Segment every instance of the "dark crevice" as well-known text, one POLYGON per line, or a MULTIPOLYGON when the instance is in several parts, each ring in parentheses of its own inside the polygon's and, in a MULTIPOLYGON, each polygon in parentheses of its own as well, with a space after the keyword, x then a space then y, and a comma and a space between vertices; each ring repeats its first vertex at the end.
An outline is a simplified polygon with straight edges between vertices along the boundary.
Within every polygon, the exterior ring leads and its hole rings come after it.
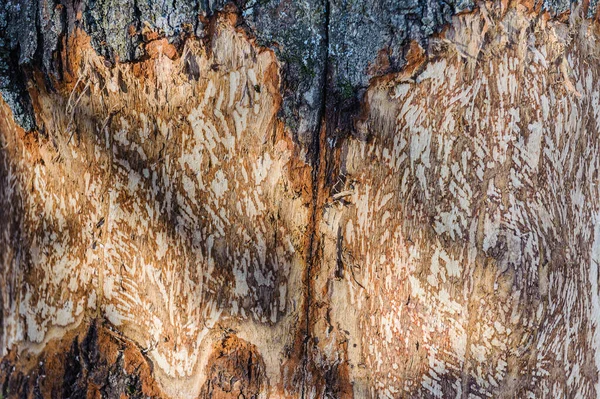
POLYGON ((312 137, 312 142, 310 147, 312 155, 312 206, 309 224, 309 243, 306 276, 305 280, 306 288, 305 335, 303 343, 302 358, 303 369, 301 399, 306 398, 309 357, 308 349, 311 339, 311 312, 313 304, 312 291, 312 272, 317 258, 316 254, 318 242, 317 233, 318 220, 321 210, 320 197, 322 193, 322 172, 326 165, 322 160, 323 153, 326 149, 322 148, 324 143, 323 136, 327 134, 326 115, 328 108, 328 83, 330 63, 329 58, 330 1, 326 0, 323 5, 325 16, 323 34, 323 49, 320 56, 325 56, 321 79, 320 107, 318 113, 319 124, 317 125, 312 137))

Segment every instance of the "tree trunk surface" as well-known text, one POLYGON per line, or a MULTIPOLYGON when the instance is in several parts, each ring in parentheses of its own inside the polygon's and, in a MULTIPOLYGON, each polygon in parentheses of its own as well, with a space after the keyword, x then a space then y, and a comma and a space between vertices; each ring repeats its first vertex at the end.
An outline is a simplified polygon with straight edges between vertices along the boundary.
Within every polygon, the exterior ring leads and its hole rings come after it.
POLYGON ((278 0, 161 2, 156 0, 0 0, 0 398, 596 398, 600 397, 600 35, 595 2, 541 1, 416 1, 278 0))

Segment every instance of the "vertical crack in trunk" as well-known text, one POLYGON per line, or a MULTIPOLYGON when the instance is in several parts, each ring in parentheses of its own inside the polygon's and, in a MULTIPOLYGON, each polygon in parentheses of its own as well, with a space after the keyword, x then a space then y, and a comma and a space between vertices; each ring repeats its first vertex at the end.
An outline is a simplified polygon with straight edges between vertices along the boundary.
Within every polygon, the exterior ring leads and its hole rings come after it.
POLYGON ((319 122, 312 138, 311 149, 313 154, 312 161, 313 165, 312 176, 312 207, 308 226, 309 242, 307 263, 305 279, 306 289, 305 337, 303 341, 302 356, 302 381, 301 398, 305 399, 309 362, 308 346, 311 338, 311 309, 313 305, 312 274, 316 259, 316 254, 318 249, 317 234, 322 208, 324 184, 324 176, 326 168, 325 155, 325 147, 327 130, 326 119, 328 97, 329 53, 329 24, 330 2, 326 0, 323 5, 325 16, 323 35, 323 42, 324 50, 321 55, 325 57, 321 80, 321 101, 318 118, 319 122))

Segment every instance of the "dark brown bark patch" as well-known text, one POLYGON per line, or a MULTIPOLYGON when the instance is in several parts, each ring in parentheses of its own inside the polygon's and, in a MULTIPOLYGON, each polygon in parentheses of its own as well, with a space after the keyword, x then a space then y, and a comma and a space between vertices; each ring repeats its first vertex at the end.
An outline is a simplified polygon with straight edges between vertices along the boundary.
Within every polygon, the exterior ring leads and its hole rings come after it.
POLYGON ((234 335, 230 335, 215 344, 211 355, 206 366, 207 378, 201 392, 200 398, 225 399, 248 399, 257 398, 267 393, 268 385, 263 358, 255 346, 234 335))
POLYGON ((37 356, 24 352, 18 353, 15 349, 0 362, 0 389, 3 398, 85 399, 110 398, 128 399, 159 398, 163 396, 152 375, 152 365, 144 355, 144 350, 113 331, 112 327, 100 321, 96 321, 89 324, 88 328, 68 333, 60 340, 49 342, 44 352, 37 356))

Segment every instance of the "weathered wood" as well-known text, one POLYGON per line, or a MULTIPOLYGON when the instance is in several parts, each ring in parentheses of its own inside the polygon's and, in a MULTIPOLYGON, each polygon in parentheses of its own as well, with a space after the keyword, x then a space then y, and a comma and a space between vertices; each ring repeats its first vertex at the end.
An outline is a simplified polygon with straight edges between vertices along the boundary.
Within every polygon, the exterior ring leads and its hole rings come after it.
POLYGON ((58 3, 44 2, 1 3, 0 104, 0 385, 2 397, 221 398, 578 397, 599 397, 600 355, 598 265, 600 261, 599 116, 599 33, 592 6, 555 3, 458 3, 333 2, 196 2, 174 5, 121 1, 58 3))
POLYGON ((398 397, 409 392, 417 396, 452 397, 598 397, 598 310, 599 199, 598 71, 595 24, 571 17, 570 24, 538 17, 522 6, 507 10, 491 6, 455 18, 444 38, 431 44, 437 48, 416 72, 373 84, 366 95, 367 114, 357 125, 356 135, 340 146, 340 191, 351 190, 352 194, 324 209, 323 226, 325 271, 319 273, 321 294, 331 299, 327 306, 328 323, 316 329, 321 349, 332 359, 340 355, 339 345, 346 349, 350 378, 359 397, 398 397))

